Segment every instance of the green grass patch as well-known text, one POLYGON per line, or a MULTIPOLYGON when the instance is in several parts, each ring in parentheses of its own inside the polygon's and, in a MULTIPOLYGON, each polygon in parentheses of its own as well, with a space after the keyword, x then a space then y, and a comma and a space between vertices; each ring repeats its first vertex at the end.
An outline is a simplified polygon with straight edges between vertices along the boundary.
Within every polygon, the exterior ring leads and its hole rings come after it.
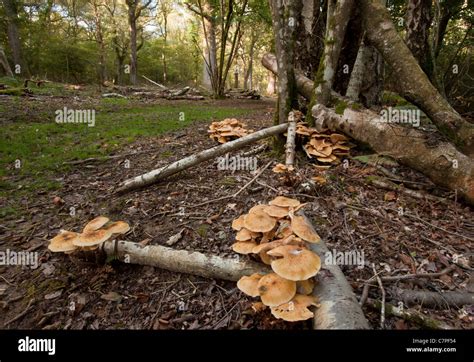
POLYGON ((248 110, 219 107, 212 105, 137 105, 126 99, 104 99, 96 110, 95 127, 90 127, 86 124, 58 124, 54 122, 55 117, 54 112, 45 115, 41 122, 29 122, 27 118, 4 124, 0 141, 0 196, 11 196, 10 191, 15 190, 15 194, 27 191, 54 190, 60 187, 59 183, 52 180, 54 176, 69 170, 71 166, 65 165, 64 162, 108 155, 141 137, 152 137, 188 126, 193 122, 219 120, 230 117, 237 117, 248 114, 248 110), (14 184, 4 177, 17 175, 21 179, 14 184), (20 167, 16 168, 15 163, 19 161, 20 167), (19 191, 18 185, 23 185, 19 191))

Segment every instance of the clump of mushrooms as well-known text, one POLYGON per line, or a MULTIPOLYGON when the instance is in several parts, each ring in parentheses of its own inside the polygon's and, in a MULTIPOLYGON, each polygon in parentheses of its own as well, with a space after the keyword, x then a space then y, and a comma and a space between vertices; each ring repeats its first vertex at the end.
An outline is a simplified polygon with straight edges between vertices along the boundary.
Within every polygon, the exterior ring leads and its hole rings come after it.
POLYGON ((220 122, 213 122, 210 126, 208 132, 210 134, 210 138, 215 140, 223 144, 235 139, 243 137, 248 135, 254 131, 246 129, 246 125, 240 121, 236 119, 226 119, 220 122))
POLYGON ((111 222, 108 217, 100 216, 90 221, 83 229, 82 233, 78 233, 64 230, 61 230, 60 233, 50 240, 50 243, 48 249, 53 252, 61 252, 69 254, 79 251, 90 251, 98 249, 104 242, 112 238, 113 236, 126 233, 130 230, 130 226, 124 221, 111 222))
POLYGON ((270 307, 272 315, 277 318, 292 322, 300 321, 312 318, 314 314, 308 308, 312 306, 317 306, 317 298, 312 295, 314 284, 313 278, 319 271, 321 267, 321 260, 315 253, 308 248, 308 243, 318 243, 321 239, 305 216, 297 213, 304 205, 298 200, 282 196, 278 196, 267 204, 260 204, 251 208, 248 213, 240 216, 232 222, 232 228, 237 232, 236 241, 231 247, 235 252, 246 255, 252 254, 257 256, 263 263, 270 265, 273 272, 267 275, 257 274, 241 277, 236 286, 245 294, 252 297, 260 297, 261 302, 257 302, 259 312, 263 306, 270 307))

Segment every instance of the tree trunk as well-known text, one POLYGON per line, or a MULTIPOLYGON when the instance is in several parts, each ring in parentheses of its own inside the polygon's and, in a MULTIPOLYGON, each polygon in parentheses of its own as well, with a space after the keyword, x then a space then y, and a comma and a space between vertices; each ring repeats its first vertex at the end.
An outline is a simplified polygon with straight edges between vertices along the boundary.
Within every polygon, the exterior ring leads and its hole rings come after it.
POLYGON ((167 55, 166 55, 168 43, 167 39, 168 37, 168 18, 166 14, 164 16, 163 26, 164 38, 163 37, 164 43, 162 56, 163 64, 163 83, 166 84, 168 79, 167 55))
POLYGON ((100 85, 104 85, 105 81, 107 80, 106 67, 106 53, 104 37, 102 26, 102 16, 100 12, 99 5, 95 1, 91 4, 93 5, 95 26, 96 40, 99 46, 99 77, 100 85))
POLYGON ((324 35, 326 22, 325 15, 326 15, 327 1, 321 0, 304 0, 301 12, 301 18, 298 24, 295 48, 295 69, 305 75, 306 77, 311 78, 316 74, 322 54, 324 50, 324 35))
POLYGON ((8 62, 8 60, 5 54, 3 47, 0 44, 0 64, 2 67, 6 75, 10 77, 13 77, 13 73, 10 66, 8 62))
POLYGON ((474 125, 465 121, 439 93, 422 70, 408 48, 398 34, 387 10, 378 0, 361 0, 360 4, 364 17, 364 22, 367 38, 376 47, 393 70, 394 76, 398 79, 399 91, 406 99, 420 107, 436 125, 442 134, 452 141, 467 155, 474 155, 474 125))
POLYGON ((251 37, 249 53, 249 63, 245 74, 244 85, 244 89, 247 89, 252 90, 253 88, 253 73, 254 53, 255 49, 254 49, 256 41, 256 36, 254 32, 252 30, 251 35, 251 37))
POLYGON ((313 109, 313 115, 316 120, 316 126, 322 128, 326 127, 333 131, 340 131, 360 142, 368 144, 378 153, 392 157, 401 163, 421 172, 430 178, 433 182, 456 192, 468 202, 474 205, 474 160, 458 151, 451 143, 435 140, 430 136, 411 127, 404 127, 384 122, 379 115, 369 110, 359 111, 354 110, 349 107, 345 109, 342 115, 321 105, 316 105, 313 109))
MULTIPOLYGON (((277 91, 277 82, 276 77, 274 73, 270 71, 269 73, 268 71, 268 76, 267 93, 270 95, 275 95, 277 91)), ((276 63, 276 58, 275 61, 276 63)))
POLYGON ((137 13, 136 15, 137 9, 137 2, 134 0, 127 0, 128 10, 128 19, 130 30, 130 83, 135 86, 137 82, 137 13))
POLYGON ((27 70, 23 61, 22 53, 22 49, 19 30, 18 19, 18 15, 17 4, 15 0, 3 0, 4 8, 7 21, 7 32, 8 40, 12 54, 13 59, 14 63, 15 74, 18 74, 17 71, 19 65, 21 74, 27 74, 27 70))
POLYGON ((204 84, 212 90, 214 94, 217 94, 218 86, 217 52, 216 29, 215 20, 211 15, 213 10, 208 2, 206 0, 202 6, 200 17, 201 16, 202 25, 204 34, 203 39, 204 59, 203 80, 204 84))
POLYGON ((439 17, 436 26, 436 30, 434 36, 434 40, 433 49, 434 57, 437 58, 440 52, 443 45, 444 39, 449 22, 455 13, 459 12, 465 0, 446 0, 439 4, 439 17))
POLYGON ((276 123, 282 123, 287 122, 288 115, 291 110, 297 106, 297 92, 295 84, 294 65, 294 47, 297 22, 297 14, 302 5, 301 0, 296 0, 292 1, 287 4, 280 0, 270 0, 273 22, 273 26, 275 37, 275 44, 278 68, 278 79, 279 83, 278 90, 278 102, 277 119, 276 123))
POLYGON ((319 66, 315 81, 315 102, 322 104, 329 104, 331 93, 337 69, 343 41, 354 4, 354 0, 329 0, 328 4, 326 28, 324 56, 320 66, 319 66))
POLYGON ((353 69, 358 55, 358 49, 357 44, 361 44, 364 33, 362 23, 362 15, 359 7, 354 6, 346 29, 343 41, 341 45, 341 49, 335 76, 332 89, 339 94, 346 95, 347 90, 351 75, 353 69))
MULTIPOLYGON (((314 82, 309 79, 303 75, 301 71, 295 71, 295 81, 298 92, 308 100, 311 100, 313 94, 314 86, 314 82)), ((262 65, 267 69, 274 75, 278 75, 278 68, 277 61, 275 55, 270 53, 266 53, 262 59, 262 65)))
POLYGON ((383 72, 384 68, 383 64, 383 60, 380 54, 373 46, 366 44, 366 39, 360 45, 355 64, 351 73, 351 77, 346 92, 346 96, 353 101, 362 103, 365 106, 369 108, 375 105, 380 105, 383 91, 383 72))
POLYGON ((405 42, 422 69, 431 80, 433 73, 433 64, 431 56, 431 50, 429 44, 429 36, 432 19, 431 12, 432 4, 432 0, 408 0, 407 8, 406 33, 405 42))

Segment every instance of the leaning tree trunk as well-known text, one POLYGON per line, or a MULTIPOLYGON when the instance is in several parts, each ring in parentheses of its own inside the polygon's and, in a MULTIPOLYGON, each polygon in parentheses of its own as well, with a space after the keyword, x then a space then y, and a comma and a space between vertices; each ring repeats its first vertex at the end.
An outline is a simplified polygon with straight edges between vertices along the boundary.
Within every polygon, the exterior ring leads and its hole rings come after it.
POLYGON ((7 21, 7 32, 8 40, 12 54, 16 74, 16 69, 19 65, 20 72, 24 74, 26 70, 24 68, 21 43, 18 22, 17 4, 15 0, 3 0, 4 8, 7 21))
POLYGON ((350 18, 348 22, 343 41, 341 45, 341 49, 335 76, 332 89, 339 94, 346 95, 349 82, 350 83, 351 71, 354 67, 357 58, 358 52, 357 44, 361 43, 364 33, 362 22, 362 15, 360 9, 354 5, 350 18))
POLYGON ((380 104, 383 90, 383 72, 384 68, 383 64, 383 60, 379 52, 372 46, 367 44, 366 39, 360 45, 355 64, 351 73, 351 77, 346 92, 346 96, 353 101, 362 103, 364 106, 369 107, 380 104))
POLYGON ((301 72, 310 79, 316 74, 319 64, 320 59, 324 50, 324 36, 326 20, 325 17, 327 3, 323 0, 304 0, 300 15, 300 19, 298 23, 297 33, 297 37, 295 45, 295 69, 301 72))
POLYGON ((0 44, 0 64, 2 67, 6 75, 10 77, 13 77, 13 73, 9 64, 3 48, 0 44))
POLYGON ((320 66, 319 66, 315 81, 315 99, 317 103, 326 104, 329 102, 341 51, 342 45, 346 30, 354 5, 354 0, 329 0, 328 4, 327 15, 324 55, 320 66))
POLYGON ((297 22, 297 14, 302 5, 301 0, 294 0, 288 4, 280 0, 271 0, 270 3, 272 13, 274 34, 275 34, 275 46, 277 57, 279 86, 278 87, 278 102, 277 123, 286 123, 289 112, 296 106, 297 100, 297 91, 295 85, 294 68, 294 51, 297 22))
POLYGON ((398 34, 387 10, 378 0, 361 0, 359 4, 364 15, 364 22, 367 38, 377 48, 393 71, 399 85, 399 91, 406 99, 420 107, 436 125, 442 134, 455 143, 458 148, 468 155, 474 156, 474 125, 465 121, 441 95, 431 83, 406 45, 398 34))
POLYGON ((342 115, 338 114, 334 111, 321 105, 316 105, 313 109, 313 116, 316 120, 316 127, 321 128, 328 128, 333 131, 340 131, 360 142, 370 145, 377 153, 389 156, 410 167, 421 172, 430 178, 433 182, 456 192, 469 203, 474 205, 474 160, 460 152, 450 143, 434 140, 430 136, 411 127, 405 127, 387 123, 381 120, 379 115, 369 110, 360 111, 354 110, 349 107, 345 109, 342 115))
MULTIPOLYGON (((312 98, 314 86, 314 82, 308 78, 304 76, 302 72, 295 70, 295 79, 296 87, 299 93, 309 101, 312 98)), ((276 56, 270 53, 268 53, 263 56, 262 61, 262 65, 267 69, 273 73, 273 75, 278 75, 278 68, 276 56)))
POLYGON ((432 4, 432 0, 408 0, 407 7, 406 32, 405 42, 423 70, 431 80, 433 72, 433 65, 429 43, 429 37, 432 20, 431 12, 432 4))

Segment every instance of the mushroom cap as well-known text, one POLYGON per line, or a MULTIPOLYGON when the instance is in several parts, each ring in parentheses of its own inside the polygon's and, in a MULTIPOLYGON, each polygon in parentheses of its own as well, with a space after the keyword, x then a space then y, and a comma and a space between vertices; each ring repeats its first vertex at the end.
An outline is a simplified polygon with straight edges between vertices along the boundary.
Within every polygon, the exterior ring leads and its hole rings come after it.
POLYGON ((271 170, 275 173, 283 173, 292 172, 295 170, 293 166, 287 166, 283 164, 280 163, 278 164, 271 170))
POLYGON ((266 252, 275 248, 279 246, 283 245, 283 240, 279 239, 281 240, 276 240, 274 241, 261 244, 257 245, 253 248, 252 253, 256 254, 260 254, 262 252, 266 252))
POLYGON ((258 297, 259 295, 258 288, 258 284, 259 280, 264 276, 261 274, 256 273, 249 276, 244 276, 237 281, 237 286, 239 290, 240 290, 247 295, 251 296, 252 297, 258 297))
POLYGON ((73 242, 79 238, 79 234, 74 232, 66 231, 62 230, 60 233, 50 240, 50 244, 48 245, 48 249, 53 252, 71 252, 76 250, 77 246, 73 242))
POLYGON ((252 212, 245 216, 244 221, 244 227, 249 230, 253 232, 260 232, 265 233, 271 231, 276 225, 276 219, 272 218, 266 213, 262 211, 252 212))
POLYGON ((337 160, 337 157, 331 154, 330 156, 326 157, 317 157, 317 159, 319 162, 326 163, 331 163, 337 160))
POLYGON ((299 238, 295 237, 294 235, 290 235, 290 236, 267 243, 264 243, 256 246, 253 250, 253 254, 258 254, 262 252, 266 252, 271 250, 282 245, 295 245, 303 247, 305 245, 304 241, 299 238))
POLYGON ((288 208, 284 207, 277 206, 273 205, 270 205, 263 208, 263 211, 269 215, 270 216, 279 219, 283 218, 287 216, 288 216, 289 211, 288 208))
POLYGON ((241 230, 237 232, 236 236, 236 240, 241 242, 244 241, 248 241, 252 240, 252 234, 249 229, 243 228, 241 230))
POLYGON ((251 214, 249 213, 254 213, 263 211, 268 205, 262 204, 258 204, 254 206, 249 210, 250 211, 247 213, 251 214))
POLYGON ((280 163, 278 164, 271 170, 275 173, 285 173, 287 171, 287 167, 283 164, 280 163))
POLYGON ((272 273, 264 276, 259 280, 258 285, 258 291, 262 301, 265 305, 270 306, 278 306, 284 303, 288 302, 295 296, 296 292, 296 282, 285 279, 274 273, 272 273))
POLYGON ((330 143, 325 140, 327 139, 313 138, 312 138, 309 143, 312 146, 318 151, 320 151, 325 148, 331 145, 330 144, 330 143))
POLYGON ((312 278, 309 279, 296 282, 297 288, 297 293, 303 295, 309 295, 313 292, 314 286, 314 279, 312 278))
POLYGON ((348 146, 341 144, 337 144, 333 146, 333 150, 338 150, 349 151, 351 148, 348 146))
POLYGON ((321 261, 318 255, 315 254, 311 251, 303 247, 296 245, 282 245, 267 252, 267 254, 273 257, 281 257, 281 258, 272 260, 271 265, 274 272, 286 279, 296 281, 309 279, 317 274, 321 267, 321 261))
POLYGON ((335 133, 330 135, 331 142, 335 143, 348 141, 349 139, 345 136, 341 134, 340 134, 335 133))
POLYGON ((95 231, 99 229, 103 226, 108 222, 109 222, 109 218, 102 216, 98 216, 86 224, 86 225, 83 230, 83 233, 87 233, 93 231, 95 231))
POLYGON ((316 170, 321 171, 327 170, 331 168, 331 166, 327 165, 313 165, 316 170))
POLYGON ((318 151, 313 147, 310 145, 305 145, 304 148, 305 152, 307 153, 308 157, 312 158, 312 156, 323 157, 325 157, 325 154, 321 153, 323 152, 318 151))
POLYGON ((93 232, 84 233, 80 234, 78 238, 77 239, 73 241, 74 245, 82 247, 88 247, 101 244, 102 243, 106 241, 113 235, 112 232, 102 229, 101 230, 91 231, 93 232))
POLYGON ((250 241, 241 241, 234 243, 232 246, 233 251, 237 253, 245 255, 252 254, 254 248, 258 245, 254 242, 250 241))
POLYGON ((238 219, 233 220, 232 225, 232 229, 239 231, 243 228, 244 220, 245 215, 242 215, 237 218, 238 219))
POLYGON ((278 196, 273 200, 269 202, 270 205, 282 207, 296 207, 300 205, 300 201, 290 198, 282 196, 278 196))
POLYGON ((305 216, 301 215, 301 216, 290 213, 291 223, 292 232, 302 239, 310 243, 317 243, 322 240, 314 229, 312 225, 305 216))
POLYGON ((297 294, 292 300, 287 303, 275 307, 271 307, 271 311, 272 315, 279 319, 291 322, 306 320, 314 317, 314 313, 309 310, 308 307, 313 306, 318 306, 316 297, 311 296, 301 295, 297 294))
POLYGON ((110 224, 103 228, 103 230, 106 230, 114 234, 123 234, 127 233, 130 229, 130 228, 129 224, 123 221, 118 221, 110 224))

